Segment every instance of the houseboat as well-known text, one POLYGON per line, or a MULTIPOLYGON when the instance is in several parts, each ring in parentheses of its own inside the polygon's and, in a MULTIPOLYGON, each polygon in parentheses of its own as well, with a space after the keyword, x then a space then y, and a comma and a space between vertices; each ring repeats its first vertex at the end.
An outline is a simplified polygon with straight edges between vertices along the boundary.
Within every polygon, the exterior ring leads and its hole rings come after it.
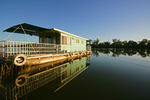
POLYGON ((15 25, 3 31, 5 32, 11 32, 11 34, 2 41, 0 41, 0 55, 1 61, 5 62, 9 61, 13 61, 13 63, 17 66, 29 65, 33 65, 42 64, 50 62, 64 59, 68 60, 83 56, 91 53, 91 50, 89 46, 86 46, 86 41, 88 40, 84 38, 67 32, 63 31, 59 29, 53 28, 50 29, 37 26, 25 23, 17 25, 15 25), (6 39, 10 37, 13 33, 25 34, 29 42, 15 41, 6 41, 6 39), (30 42, 29 37, 28 39, 27 35, 31 35, 38 36, 39 38, 39 43, 36 43, 30 42))

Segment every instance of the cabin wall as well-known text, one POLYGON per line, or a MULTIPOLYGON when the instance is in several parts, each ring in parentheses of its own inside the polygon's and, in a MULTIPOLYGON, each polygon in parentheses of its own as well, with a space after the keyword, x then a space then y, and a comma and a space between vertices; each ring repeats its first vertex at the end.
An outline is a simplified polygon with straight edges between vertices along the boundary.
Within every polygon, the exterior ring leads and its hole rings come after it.
POLYGON ((74 36, 70 34, 60 33, 41 33, 40 37, 39 38, 39 42, 41 43, 45 43, 60 44, 61 46, 61 50, 64 50, 68 52, 77 52, 86 51, 86 39, 81 38, 74 36))
POLYGON ((63 50, 67 50, 67 52, 75 52, 86 51, 86 40, 84 39, 69 35, 63 34, 61 34, 61 49, 63 50))

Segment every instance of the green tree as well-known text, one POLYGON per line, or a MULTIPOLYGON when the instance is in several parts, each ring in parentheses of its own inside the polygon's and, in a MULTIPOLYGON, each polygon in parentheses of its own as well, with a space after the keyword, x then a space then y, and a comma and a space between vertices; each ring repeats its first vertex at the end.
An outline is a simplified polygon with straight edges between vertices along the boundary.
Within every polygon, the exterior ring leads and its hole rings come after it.
POLYGON ((96 41, 94 40, 92 43, 93 47, 94 46, 96 45, 96 41))
POLYGON ((122 42, 118 39, 112 39, 113 43, 112 44, 113 47, 122 47, 122 42))
POLYGON ((95 41, 96 46, 98 46, 99 42, 99 41, 98 37, 95 41))
POLYGON ((149 39, 147 46, 147 48, 150 48, 150 41, 149 39))
POLYGON ((122 46, 125 47, 129 46, 128 45, 128 42, 126 40, 122 42, 122 46))
POLYGON ((106 47, 110 47, 110 43, 111 44, 108 40, 107 42, 105 42, 102 44, 106 47))
POLYGON ((148 43, 148 40, 146 39, 144 39, 139 43, 139 47, 147 47, 148 43))
POLYGON ((137 47, 137 42, 136 42, 132 40, 131 40, 129 41, 128 42, 128 47, 132 48, 133 47, 137 47))

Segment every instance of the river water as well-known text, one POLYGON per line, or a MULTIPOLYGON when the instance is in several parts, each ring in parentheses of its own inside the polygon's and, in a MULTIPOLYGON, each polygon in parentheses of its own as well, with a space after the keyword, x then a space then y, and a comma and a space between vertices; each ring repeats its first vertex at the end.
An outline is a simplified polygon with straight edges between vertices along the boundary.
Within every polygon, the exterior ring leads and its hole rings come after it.
POLYGON ((10 99, 27 100, 58 100, 62 99, 71 100, 69 99, 78 100, 88 99, 95 100, 95 99, 102 100, 149 100, 150 98, 150 55, 149 50, 115 49, 94 49, 92 52, 92 56, 84 57, 68 62, 64 62, 60 64, 51 65, 35 66, 28 68, 20 69, 16 69, 13 72, 13 77, 12 75, 5 77, 0 82, 1 88, 0 100, 10 99))

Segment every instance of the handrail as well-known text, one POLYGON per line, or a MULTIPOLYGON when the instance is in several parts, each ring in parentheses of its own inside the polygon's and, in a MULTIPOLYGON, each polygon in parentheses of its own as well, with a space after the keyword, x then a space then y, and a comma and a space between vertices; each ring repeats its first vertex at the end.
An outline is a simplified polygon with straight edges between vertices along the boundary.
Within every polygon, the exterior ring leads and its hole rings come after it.
MULTIPOLYGON (((2 40, 4 41, 0 41, 1 42, 8 42, 6 41, 13 42, 19 42, 32 43, 36 43, 38 42, 31 42, 19 41, 14 41, 6 40, 2 40)), ((39 44, 46 44, 55 45, 57 44, 50 43, 37 43, 39 44)), ((59 45, 58 43, 57 45, 59 45)))
POLYGON ((15 41, 0 41, 0 57, 8 57, 13 56, 17 54, 24 54, 28 56, 32 55, 32 54, 36 55, 34 54, 46 54, 55 53, 59 53, 60 50, 61 52, 61 46, 58 44, 42 43, 29 42, 15 41))

